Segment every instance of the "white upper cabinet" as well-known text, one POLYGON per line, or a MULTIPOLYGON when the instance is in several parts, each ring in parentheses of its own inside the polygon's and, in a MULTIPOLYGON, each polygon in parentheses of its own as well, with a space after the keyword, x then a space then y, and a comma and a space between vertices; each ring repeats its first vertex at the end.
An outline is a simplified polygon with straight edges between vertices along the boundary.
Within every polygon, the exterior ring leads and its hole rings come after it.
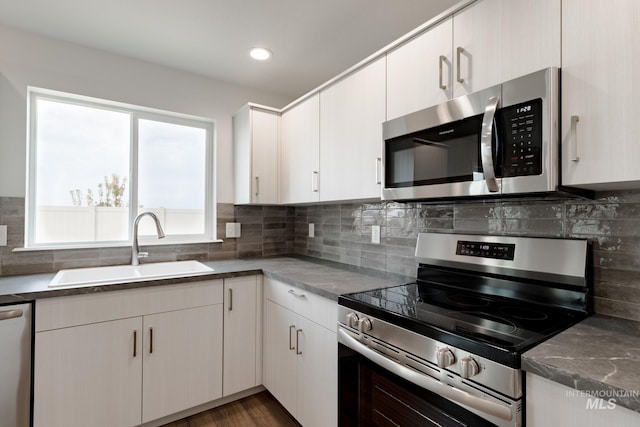
POLYGON ((640 144, 637 139, 640 132, 640 122, 637 117, 640 110, 640 105, 636 99, 640 91, 638 76, 640 72, 640 32, 637 27, 640 14, 640 3, 636 0, 620 0, 613 4, 591 0, 563 0, 562 44, 562 185, 580 186, 597 190, 630 188, 640 186, 640 144))
POLYGON ((278 182, 280 113, 252 105, 247 105, 233 117, 233 125, 235 180, 234 184, 236 204, 275 204, 279 203, 278 194, 278 182))
POLYGON ((319 192, 321 201, 333 201, 370 198, 381 198, 381 176, 382 124, 385 120, 385 67, 386 59, 382 57, 320 92, 320 185, 319 192))
POLYGON ((387 121, 445 101, 451 98, 453 81, 452 44, 453 21, 451 17, 387 54, 387 121))
POLYGON ((445 101, 449 99, 482 89, 548 67, 561 65, 561 14, 561 0, 479 0, 420 34, 387 54, 387 120, 395 118, 445 101))
POLYGON ((559 67, 561 63, 560 53, 561 49, 561 0, 483 0, 475 2, 453 16, 453 29, 454 97, 469 93, 551 66, 559 67))
POLYGON ((320 133, 319 114, 319 95, 316 94, 282 113, 280 196, 281 203, 287 204, 319 201, 319 137, 320 133))

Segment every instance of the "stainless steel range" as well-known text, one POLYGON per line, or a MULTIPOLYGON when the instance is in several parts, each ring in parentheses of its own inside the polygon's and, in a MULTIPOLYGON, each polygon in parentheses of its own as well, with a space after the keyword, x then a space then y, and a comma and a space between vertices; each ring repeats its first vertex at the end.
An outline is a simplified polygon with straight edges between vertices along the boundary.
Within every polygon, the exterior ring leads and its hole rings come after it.
POLYGON ((339 300, 339 398, 341 426, 395 425, 400 426, 523 426, 525 387, 519 360, 523 352, 588 316, 591 312, 587 264, 589 248, 585 240, 553 239, 424 233, 419 235, 416 251, 419 266, 415 283, 342 296, 339 300))

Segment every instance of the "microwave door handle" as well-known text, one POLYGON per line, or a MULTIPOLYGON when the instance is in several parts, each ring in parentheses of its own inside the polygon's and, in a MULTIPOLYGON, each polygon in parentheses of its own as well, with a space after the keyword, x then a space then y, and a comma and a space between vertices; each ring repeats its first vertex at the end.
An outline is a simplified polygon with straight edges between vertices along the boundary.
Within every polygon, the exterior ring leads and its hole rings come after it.
POLYGON ((499 101, 499 97, 491 97, 486 106, 482 121, 481 136, 481 161, 486 184, 490 192, 499 192, 499 187, 496 178, 493 160, 492 139, 495 115, 499 101))

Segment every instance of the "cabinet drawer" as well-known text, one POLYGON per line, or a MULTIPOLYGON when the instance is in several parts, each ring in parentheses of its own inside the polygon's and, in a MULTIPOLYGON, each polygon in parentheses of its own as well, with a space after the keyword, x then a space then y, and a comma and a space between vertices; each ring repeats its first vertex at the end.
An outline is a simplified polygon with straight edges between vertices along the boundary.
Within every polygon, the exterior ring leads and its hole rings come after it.
POLYGON ((216 304, 223 304, 223 280, 217 280, 207 281, 130 289, 44 299, 36 301, 36 317, 35 328, 36 332, 144 315, 216 304))
POLYGON ((293 285, 289 285, 271 278, 265 277, 264 280, 264 297, 288 309, 293 311, 294 307, 294 297, 292 293, 301 290, 293 285))
POLYGON ((337 320, 337 302, 328 299, 305 290, 278 281, 273 279, 265 278, 265 297, 270 300, 289 309, 306 318, 332 331, 336 330, 337 320))

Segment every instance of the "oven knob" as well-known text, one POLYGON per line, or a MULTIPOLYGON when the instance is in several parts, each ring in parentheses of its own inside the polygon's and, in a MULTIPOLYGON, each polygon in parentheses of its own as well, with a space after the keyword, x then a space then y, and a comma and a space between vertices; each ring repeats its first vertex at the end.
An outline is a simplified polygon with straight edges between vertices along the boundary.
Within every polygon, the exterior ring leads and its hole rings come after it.
POLYGON ((472 377, 476 375, 480 372, 480 367, 478 363, 474 359, 470 357, 463 357, 460 362, 460 373, 463 378, 468 378, 472 377))
POLYGON ((354 328, 358 328, 358 316, 356 313, 352 312, 346 315, 346 320, 347 326, 354 328))
POLYGON ((372 330, 372 323, 369 318, 363 317, 358 322, 358 328, 361 333, 364 333, 372 330))
POLYGON ((455 356, 452 351, 448 348, 439 348, 436 353, 437 365, 441 368, 445 368, 454 364, 455 362, 455 356))

